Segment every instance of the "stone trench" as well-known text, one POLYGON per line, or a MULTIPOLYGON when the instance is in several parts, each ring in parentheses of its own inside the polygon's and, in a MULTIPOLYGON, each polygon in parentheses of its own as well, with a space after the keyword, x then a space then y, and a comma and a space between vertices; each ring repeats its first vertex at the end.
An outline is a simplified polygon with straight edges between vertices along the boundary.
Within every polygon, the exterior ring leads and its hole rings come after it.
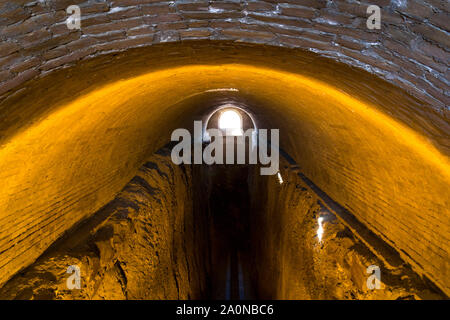
POLYGON ((338 219, 324 205, 320 198, 299 175, 299 169, 283 159, 283 184, 273 175, 261 180, 257 168, 246 165, 227 169, 222 165, 207 167, 192 165, 174 165, 170 158, 170 148, 163 148, 145 162, 138 172, 115 198, 87 220, 74 227, 55 243, 34 263, 11 279, 0 291, 0 299, 201 299, 444 299, 445 295, 429 281, 418 276, 406 263, 394 269, 388 267, 338 219), (367 268, 371 265, 381 266, 381 290, 370 290, 367 285, 367 268), (227 274, 232 266, 233 249, 237 251, 242 284, 234 283, 227 274), (81 288, 69 289, 70 272, 68 266, 80 267, 81 288), (317 232, 319 216, 324 217, 324 236, 319 241, 317 232), (230 212, 230 201, 235 201, 236 213, 230 212))
POLYGON ((450 293, 450 89, 450 59, 449 0, 173 0, 7 0, 0 3, 0 299, 447 299, 450 293), (234 108, 246 128, 279 130, 280 166, 275 175, 260 176, 260 165, 174 165, 170 153, 171 134, 179 128, 195 133, 194 121, 202 121, 202 133, 219 124, 214 114, 226 106, 234 108), (381 13, 380 29, 367 28, 368 6, 377 4, 381 13), (377 290, 368 289, 369 266, 379 266, 382 282, 377 290), (68 29, 68 6, 80 7, 80 28, 68 29), (82 288, 70 290, 68 267, 79 268, 82 288))

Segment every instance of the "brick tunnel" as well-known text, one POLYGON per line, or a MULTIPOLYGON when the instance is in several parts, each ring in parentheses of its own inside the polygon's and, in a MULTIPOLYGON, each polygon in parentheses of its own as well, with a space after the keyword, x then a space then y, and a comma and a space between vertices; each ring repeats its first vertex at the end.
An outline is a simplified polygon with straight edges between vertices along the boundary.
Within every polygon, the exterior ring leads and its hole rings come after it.
MULTIPOLYGON (((445 0, 339 0, 225 1, 89 0, 34 1, 19 0, 0 2, 0 287, 0 299, 447 299, 450 292, 449 245, 450 232, 449 93, 449 2, 445 0), (196 121, 202 121, 202 138, 208 128, 217 128, 224 107, 237 113, 245 126, 255 129, 279 129, 279 169, 272 175, 260 175, 261 164, 176 164, 171 157, 174 130, 184 128, 194 135, 196 121), (381 10, 381 28, 367 28, 368 5, 377 5, 381 10), (69 29, 67 8, 74 4, 81 9, 80 28, 69 29), (373 265, 382 274, 375 289, 368 285, 373 265), (79 287, 70 287, 71 270, 80 277, 79 287)), ((211 142, 201 140, 202 148, 211 142)))

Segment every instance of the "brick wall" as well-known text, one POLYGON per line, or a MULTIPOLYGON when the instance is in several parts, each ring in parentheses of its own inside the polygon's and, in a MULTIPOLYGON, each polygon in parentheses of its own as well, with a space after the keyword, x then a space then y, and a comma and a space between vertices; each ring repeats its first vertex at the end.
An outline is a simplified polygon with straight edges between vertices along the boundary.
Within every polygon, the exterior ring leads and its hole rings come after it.
MULTIPOLYGON (((421 101, 416 108, 408 103, 395 104, 402 97, 366 77, 358 93, 373 85, 373 90, 365 91, 365 96, 382 105, 385 94, 390 105, 389 114, 408 114, 407 124, 418 126, 436 141, 441 150, 448 150, 449 90, 449 38, 445 23, 448 19, 449 1, 371 1, 382 7, 382 30, 367 30, 365 9, 370 2, 303 0, 281 2, 271 1, 180 1, 165 2, 147 0, 95 1, 57 1, 13 1, 0 3, 0 112, 0 142, 10 133, 4 130, 22 123, 26 115, 15 111, 22 87, 28 80, 42 77, 57 70, 98 56, 154 44, 193 39, 228 40, 304 49, 374 74, 409 92, 421 101), (65 23, 65 7, 79 3, 82 12, 81 30, 69 30, 65 23)), ((74 150, 64 150, 70 140, 64 141, 65 125, 50 136, 58 139, 59 153, 51 154, 53 145, 35 148, 27 161, 18 153, 5 161, 0 174, 6 193, 0 195, 2 222, 10 227, 0 229, 0 255, 4 264, 11 262, 7 269, 0 266, 0 283, 31 262, 66 229, 104 204, 132 177, 132 171, 157 143, 155 136, 163 122, 179 119, 173 114, 162 119, 141 106, 131 114, 124 108, 116 105, 114 111, 104 117, 98 110, 98 123, 84 119, 87 127, 72 135, 74 150), (38 198, 39 192, 50 189, 54 198, 38 198), (135 147, 142 141, 149 141, 142 152, 135 147), (27 175, 42 163, 43 172, 27 175), (53 170, 54 175, 48 178, 45 165, 53 170), (108 135, 103 142, 94 139, 102 134, 108 135), (75 151, 90 157, 75 157, 75 151), (18 185, 19 176, 23 177, 24 185, 18 185)), ((308 109, 300 115, 297 100, 293 99, 283 114, 277 109, 265 109, 290 132, 287 149, 306 169, 309 177, 336 200, 394 244, 401 251, 419 264, 421 269, 448 290, 448 217, 445 179, 424 165, 398 151, 398 159, 406 162, 371 158, 376 162, 369 166, 358 159, 374 155, 379 150, 396 152, 395 145, 372 144, 366 154, 355 151, 355 129, 348 135, 336 129, 334 145, 324 143, 326 135, 320 136, 317 129, 329 130, 320 126, 320 118, 311 118, 308 126, 299 127, 299 121, 305 121, 308 109), (341 150, 347 150, 351 156, 339 158, 341 150), (304 154, 311 155, 309 159, 300 160, 304 154)), ((29 95, 33 102, 28 109, 40 108, 60 94, 58 98, 84 86, 80 81, 84 73, 77 73, 77 80, 60 75, 55 79, 66 83, 57 93, 48 85, 41 88, 44 94, 29 95)), ((352 68, 341 68, 345 75, 334 75, 336 85, 341 78, 348 92, 352 92, 352 68)), ((86 79, 89 85, 106 77, 92 71, 86 79)), ((36 136, 19 151, 25 153, 42 140, 36 136)), ((152 55, 147 52, 139 60, 134 52, 134 69, 152 55)), ((307 55, 296 59, 320 65, 320 60, 307 55)), ((103 65, 89 67, 95 71, 118 60, 99 60, 103 65)), ((317 77, 332 79, 322 66, 317 77)), ((126 74, 128 66, 123 60, 119 72, 126 74)), ((72 117, 70 124, 79 125, 79 117, 72 117)), ((314 76, 315 69, 313 65, 308 72, 314 76)), ((178 82, 179 87, 187 86, 186 82, 178 82)))
POLYGON ((353 66, 367 70, 403 88, 448 117, 450 101, 448 88, 450 77, 448 70, 450 37, 448 32, 449 2, 445 0, 371 0, 356 1, 346 0, 328 1, 324 0, 248 1, 214 1, 96 0, 83 1, 79 0, 43 1, 1 1, 0 11, 0 94, 4 94, 27 80, 87 57, 140 46, 147 46, 157 43, 194 39, 235 40, 306 49, 353 66), (64 11, 72 3, 80 6, 82 15, 81 30, 69 30, 65 24, 68 14, 64 11), (366 25, 367 14, 366 9, 370 3, 381 6, 381 30, 369 30, 366 25))

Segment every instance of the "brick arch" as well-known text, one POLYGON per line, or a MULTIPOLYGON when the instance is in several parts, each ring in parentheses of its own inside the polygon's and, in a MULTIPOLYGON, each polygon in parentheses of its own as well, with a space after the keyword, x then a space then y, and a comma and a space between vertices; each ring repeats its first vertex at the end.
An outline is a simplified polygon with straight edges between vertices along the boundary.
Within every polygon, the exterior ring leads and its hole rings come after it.
POLYGON ((448 91, 449 37, 448 33, 449 5, 446 0, 375 0, 352 1, 346 0, 328 1, 324 0, 244 1, 229 0, 215 1, 97 0, 27 1, 4 2, 0 9, 0 69, 0 96, 12 91, 20 84, 30 79, 44 75, 54 70, 94 56, 135 47, 148 46, 158 43, 205 39, 214 40, 230 40, 288 47, 302 48, 355 67, 364 69, 406 90, 423 101, 427 107, 435 109, 448 118, 450 100, 448 91), (69 30, 64 22, 68 16, 64 9, 73 4, 80 5, 82 15, 81 30, 69 30), (381 6, 382 30, 369 30, 366 26, 367 8, 371 3, 381 6))

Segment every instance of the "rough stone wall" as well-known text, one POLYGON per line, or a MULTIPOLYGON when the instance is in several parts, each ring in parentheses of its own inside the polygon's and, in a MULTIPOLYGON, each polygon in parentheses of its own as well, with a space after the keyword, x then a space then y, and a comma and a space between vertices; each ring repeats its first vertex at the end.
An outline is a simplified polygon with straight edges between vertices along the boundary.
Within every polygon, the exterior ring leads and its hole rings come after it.
POLYGON ((252 233, 253 244, 252 251, 254 264, 251 266, 253 281, 257 286, 259 298, 268 299, 378 299, 386 300, 397 299, 446 299, 445 295, 420 277, 405 263, 393 269, 385 264, 371 251, 331 212, 324 207, 321 198, 300 178, 298 167, 285 164, 280 171, 283 181, 281 185, 276 176, 253 176, 251 185, 252 213, 252 224, 257 226, 257 232, 252 233), (380 289, 370 290, 367 286, 368 273, 367 268, 373 264, 380 268, 381 280, 380 289), (318 217, 322 217, 323 234, 320 240, 317 231, 319 227, 318 217))
POLYGON ((445 0, 366 0, 360 1, 342 0, 328 1, 324 0, 242 1, 229 0, 223 1, 89 0, 33 1, 18 0, 0 2, 0 95, 12 90, 20 84, 32 78, 44 75, 56 69, 96 55, 159 43, 194 39, 229 40, 263 43, 277 46, 296 47, 313 51, 330 58, 372 72, 404 89, 423 100, 427 105, 448 117, 450 101, 448 88, 449 82, 449 2, 445 0), (67 16, 65 9, 74 3, 81 7, 81 30, 69 30, 65 23, 67 16), (371 3, 381 7, 381 30, 369 30, 366 25, 367 16, 366 9, 371 3))
POLYGON ((150 157, 137 174, 111 202, 82 224, 74 229, 52 247, 31 266, 15 277, 0 290, 0 299, 195 299, 201 297, 206 290, 207 256, 205 223, 201 223, 199 217, 194 215, 192 172, 189 166, 175 166, 166 153, 150 157), (65 272, 71 264, 80 267, 81 289, 70 290, 67 286, 67 280, 71 274, 65 272))
MULTIPOLYGON (((211 182, 215 180, 218 190, 226 187, 227 182, 220 184, 220 179, 231 171, 216 167, 180 166, 173 165, 165 151, 149 158, 136 175, 111 202, 59 240, 36 261, 0 288, 0 299, 40 300, 95 299, 225 299, 228 248, 221 245, 233 239, 241 243, 240 259, 245 281, 244 288, 253 294, 244 298, 287 299, 437 299, 446 298, 435 287, 422 280, 406 265, 393 270, 388 269, 331 213, 322 206, 316 193, 308 187, 298 175, 298 169, 284 165, 281 171, 284 181, 281 186, 275 176, 259 176, 259 168, 251 167, 239 169, 230 175, 250 182, 250 197, 243 192, 244 201, 251 200, 252 210, 241 214, 248 216, 250 225, 228 212, 226 219, 240 221, 241 227, 234 230, 228 229, 223 221, 214 229, 218 213, 210 201, 221 202, 213 195, 211 182), (375 264, 381 268, 381 290, 369 290, 366 285, 367 275, 366 268, 375 264), (69 289, 66 282, 73 276, 65 270, 73 265, 80 267, 81 289, 69 289), (320 215, 324 218, 324 233, 320 242, 317 235, 317 220, 320 215), (243 249, 249 244, 250 251, 243 249)), ((231 200, 229 195, 223 200, 231 200)))

